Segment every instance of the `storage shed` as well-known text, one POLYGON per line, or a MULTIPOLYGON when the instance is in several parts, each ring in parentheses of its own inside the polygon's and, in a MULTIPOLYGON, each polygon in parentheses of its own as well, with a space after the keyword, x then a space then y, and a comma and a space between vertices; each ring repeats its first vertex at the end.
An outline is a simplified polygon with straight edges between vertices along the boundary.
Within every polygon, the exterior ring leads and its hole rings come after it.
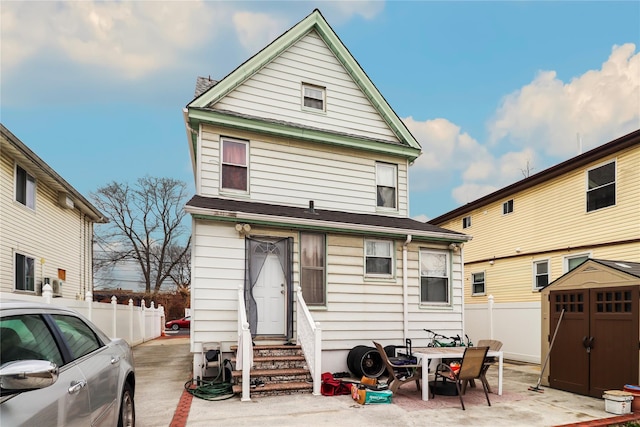
POLYGON ((541 327, 542 331, 541 354, 547 355, 557 325, 560 324, 543 377, 543 383, 550 387, 594 397, 602 397, 604 391, 623 388, 624 384, 639 384, 639 350, 640 346, 639 319, 640 263, 631 262, 588 259, 541 290, 541 327))

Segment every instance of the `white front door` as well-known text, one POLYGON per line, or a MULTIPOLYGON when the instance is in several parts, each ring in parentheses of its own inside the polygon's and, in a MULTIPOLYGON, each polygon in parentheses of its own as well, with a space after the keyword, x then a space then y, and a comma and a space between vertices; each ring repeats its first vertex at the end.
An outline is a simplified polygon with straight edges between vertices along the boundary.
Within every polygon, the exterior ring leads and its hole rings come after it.
POLYGON ((259 335, 285 335, 285 300, 286 292, 284 272, 276 254, 269 254, 265 261, 253 290, 253 296, 257 305, 257 310, 258 320, 256 332, 259 335))

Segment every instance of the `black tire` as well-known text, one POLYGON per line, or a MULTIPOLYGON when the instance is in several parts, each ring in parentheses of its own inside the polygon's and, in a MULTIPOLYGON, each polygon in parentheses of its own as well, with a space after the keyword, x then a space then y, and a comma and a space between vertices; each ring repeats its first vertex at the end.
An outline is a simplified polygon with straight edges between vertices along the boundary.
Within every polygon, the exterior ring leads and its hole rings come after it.
POLYGON ((177 324, 173 324, 171 327, 172 330, 177 331, 180 329, 179 325, 177 324))
POLYGON ((119 415, 118 423, 118 427, 135 427, 135 408, 133 396, 133 391, 128 383, 125 383, 122 394, 121 399, 119 415))

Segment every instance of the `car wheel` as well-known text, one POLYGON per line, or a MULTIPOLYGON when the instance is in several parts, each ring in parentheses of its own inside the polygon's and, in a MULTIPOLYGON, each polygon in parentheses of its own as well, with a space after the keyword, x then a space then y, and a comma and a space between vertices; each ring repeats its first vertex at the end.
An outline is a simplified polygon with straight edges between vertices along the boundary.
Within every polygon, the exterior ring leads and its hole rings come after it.
POLYGON ((122 394, 120 411, 118 423, 118 427, 135 427, 135 409, 133 397, 133 393, 131 387, 128 383, 125 383, 124 389, 122 394))
POLYGON ((177 331, 178 331, 180 327, 179 326, 178 324, 173 324, 171 328, 172 330, 177 331))

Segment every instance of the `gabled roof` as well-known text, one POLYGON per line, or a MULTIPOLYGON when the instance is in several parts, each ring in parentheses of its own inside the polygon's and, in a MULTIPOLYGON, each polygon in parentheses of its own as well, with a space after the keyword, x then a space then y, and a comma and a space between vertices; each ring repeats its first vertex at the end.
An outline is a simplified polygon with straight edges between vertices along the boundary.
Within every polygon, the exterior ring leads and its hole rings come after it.
POLYGON ((30 149, 1 123, 0 125, 0 139, 1 151, 5 150, 13 157, 24 163, 28 163, 32 167, 38 169, 29 172, 35 174, 36 179, 40 179, 55 191, 66 193, 72 198, 76 207, 82 212, 86 214, 93 222, 104 223, 109 222, 102 213, 73 187, 58 174, 45 162, 30 149))
POLYGON ((404 217, 393 217, 380 215, 352 213, 347 212, 268 204, 255 202, 199 196, 195 195, 186 205, 186 211, 196 217, 215 219, 220 221, 245 222, 275 226, 283 226, 290 228, 321 230, 329 230, 335 232, 370 234, 403 237, 411 233, 414 240, 438 240, 450 242, 465 242, 470 240, 470 236, 438 227, 430 224, 404 217))
POLYGON ((628 148, 640 144, 640 129, 630 133, 563 162, 494 192, 488 195, 471 202, 430 220, 429 223, 434 224, 441 224, 489 204, 507 198, 516 193, 551 180, 559 176, 574 170, 628 148))
POLYGON ((573 273, 578 272, 580 267, 588 263, 597 263, 629 275, 640 279, 640 263, 635 262, 594 259, 589 258, 573 269, 559 277, 545 286, 539 289, 540 292, 562 280, 569 275, 573 273))
MULTIPOLYGON (((311 31, 315 30, 335 55, 358 86, 406 149, 402 153, 412 161, 420 154, 421 146, 378 90, 361 67, 324 18, 319 10, 315 8, 313 12, 266 47, 245 62, 221 80, 203 92, 188 104, 189 117, 196 120, 203 119, 205 112, 197 115, 197 110, 206 109, 220 100, 255 74, 311 31), (196 116, 191 114, 194 109, 196 116)), ((233 121, 225 124, 233 126, 233 121)))

